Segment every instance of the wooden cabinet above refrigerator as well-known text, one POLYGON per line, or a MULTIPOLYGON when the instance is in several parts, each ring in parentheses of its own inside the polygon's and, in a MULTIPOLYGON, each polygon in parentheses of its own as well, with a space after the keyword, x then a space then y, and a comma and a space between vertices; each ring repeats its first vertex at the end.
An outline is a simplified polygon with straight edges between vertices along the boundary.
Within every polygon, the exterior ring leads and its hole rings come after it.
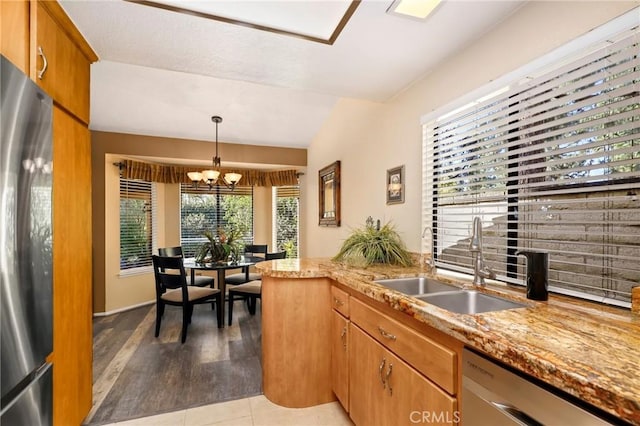
POLYGON ((40 85, 61 106, 85 124, 89 124, 90 64, 97 60, 97 56, 87 44, 61 8, 56 2, 37 2, 31 5, 31 46, 30 77, 40 85))

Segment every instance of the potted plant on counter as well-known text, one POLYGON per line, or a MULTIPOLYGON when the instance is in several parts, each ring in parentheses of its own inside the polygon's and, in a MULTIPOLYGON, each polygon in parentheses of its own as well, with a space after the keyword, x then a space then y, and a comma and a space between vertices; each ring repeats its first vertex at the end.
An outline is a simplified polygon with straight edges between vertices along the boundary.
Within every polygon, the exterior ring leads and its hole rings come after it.
POLYGON ((390 264, 402 266, 410 266, 414 264, 410 254, 407 250, 399 235, 389 222, 380 228, 379 220, 377 226, 373 223, 373 218, 368 217, 364 228, 355 229, 349 237, 344 242, 340 250, 332 260, 347 263, 354 266, 361 266, 365 267, 374 264, 390 264))

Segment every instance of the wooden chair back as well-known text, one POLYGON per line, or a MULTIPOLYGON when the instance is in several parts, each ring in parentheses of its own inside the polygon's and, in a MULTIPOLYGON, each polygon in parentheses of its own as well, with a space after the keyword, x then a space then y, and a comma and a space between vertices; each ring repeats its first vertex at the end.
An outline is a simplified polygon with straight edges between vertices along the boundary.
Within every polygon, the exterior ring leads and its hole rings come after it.
POLYGON ((245 245, 244 250, 244 254, 246 255, 253 256, 261 254, 266 256, 267 250, 267 245, 255 245, 251 244, 253 245, 245 245))
POLYGON ((183 257, 183 253, 181 245, 176 247, 175 247, 158 248, 158 252, 159 256, 164 257, 183 257))
POLYGON ((286 258, 286 251, 280 251, 282 252, 266 253, 265 256, 265 260, 269 260, 282 259, 286 258))
POLYGON ((183 300, 188 300, 187 293, 187 277, 183 262, 183 258, 170 256, 166 257, 153 255, 152 257, 154 269, 154 273, 156 285, 156 294, 159 299, 167 290, 182 288, 183 294, 183 300))

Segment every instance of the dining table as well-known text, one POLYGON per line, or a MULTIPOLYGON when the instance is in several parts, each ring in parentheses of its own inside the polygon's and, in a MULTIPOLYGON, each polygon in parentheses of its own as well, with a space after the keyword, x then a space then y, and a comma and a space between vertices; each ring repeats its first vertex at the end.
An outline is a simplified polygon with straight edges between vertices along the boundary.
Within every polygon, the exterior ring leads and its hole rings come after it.
POLYGON ((227 270, 238 269, 243 269, 246 275, 246 280, 249 281, 249 267, 265 260, 264 257, 256 256, 241 256, 237 261, 217 262, 196 262, 195 258, 184 258, 184 265, 185 269, 190 269, 191 277, 191 282, 194 282, 195 272, 197 270, 217 271, 217 278, 218 286, 223 296, 222 310, 221 314, 223 319, 224 317, 226 295, 226 285, 225 276, 227 270))

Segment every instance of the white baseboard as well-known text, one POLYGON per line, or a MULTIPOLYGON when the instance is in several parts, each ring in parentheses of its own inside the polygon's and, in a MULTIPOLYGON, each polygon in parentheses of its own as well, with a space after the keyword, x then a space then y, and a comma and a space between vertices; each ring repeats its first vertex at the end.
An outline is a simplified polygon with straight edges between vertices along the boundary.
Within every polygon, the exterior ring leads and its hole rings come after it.
POLYGON ((93 317, 102 317, 111 315, 127 311, 151 304, 155 304, 156 303, 155 299, 150 301, 144 302, 134 305, 125 307, 110 311, 106 312, 103 312, 93 313, 93 317))

